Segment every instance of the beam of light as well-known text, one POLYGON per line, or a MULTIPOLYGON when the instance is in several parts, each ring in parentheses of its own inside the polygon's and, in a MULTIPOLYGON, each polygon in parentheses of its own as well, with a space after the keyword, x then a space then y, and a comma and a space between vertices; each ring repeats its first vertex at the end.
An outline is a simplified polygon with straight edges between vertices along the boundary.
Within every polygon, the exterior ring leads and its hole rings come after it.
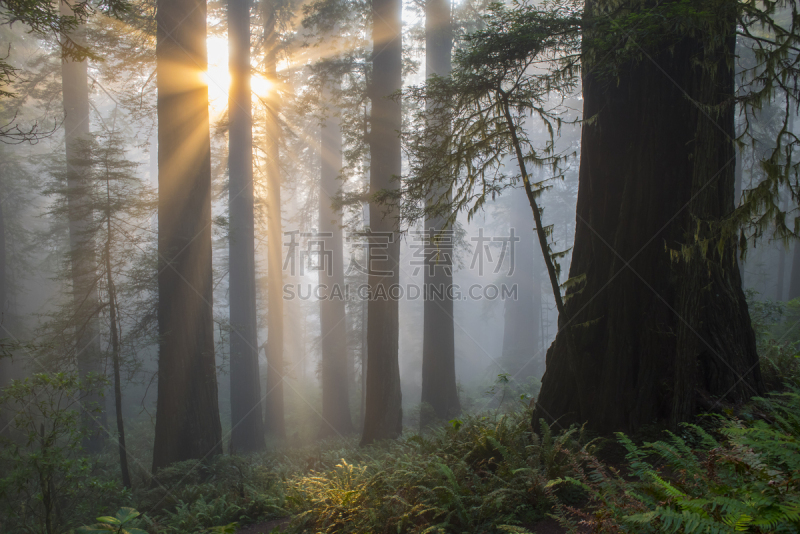
MULTIPOLYGON (((231 77, 228 66, 229 54, 226 36, 209 36, 207 40, 208 60, 208 70, 202 74, 203 81, 208 86, 210 111, 213 118, 218 116, 226 111, 228 104, 228 94, 231 82, 231 77)), ((266 97, 273 88, 273 83, 258 73, 253 73, 250 80, 252 93, 259 97, 266 97)))

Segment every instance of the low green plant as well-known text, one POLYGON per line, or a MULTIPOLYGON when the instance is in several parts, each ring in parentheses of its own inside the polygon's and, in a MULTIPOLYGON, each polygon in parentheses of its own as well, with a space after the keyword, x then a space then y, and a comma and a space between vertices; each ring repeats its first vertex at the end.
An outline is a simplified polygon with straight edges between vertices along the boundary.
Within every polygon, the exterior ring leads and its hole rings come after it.
POLYGON ((585 450, 579 428, 556 434, 543 422, 538 433, 530 427, 530 409, 507 413, 496 412, 482 416, 467 416, 450 422, 423 435, 411 434, 398 441, 362 450, 357 457, 343 458, 332 467, 287 479, 287 501, 294 516, 291 528, 296 532, 342 533, 353 532, 523 532, 522 526, 543 518, 550 509, 555 495, 546 489, 547 473, 571 474, 580 467, 574 462, 576 450, 585 450))
POLYGON ((9 534, 18 532, 54 534, 82 522, 83 518, 101 513, 104 503, 110 504, 115 498, 124 499, 126 494, 116 481, 103 478, 94 458, 88 456, 81 446, 87 431, 82 424, 82 413, 96 416, 99 407, 87 403, 88 392, 103 389, 107 383, 103 377, 91 376, 79 379, 76 373, 38 373, 22 380, 14 380, 1 391, 0 404, 5 412, 14 414, 6 432, 0 434, 0 512, 4 518, 2 531, 9 534))
POLYGON ((98 534, 111 532, 117 534, 148 534, 144 530, 130 526, 130 523, 142 514, 132 508, 124 507, 119 509, 115 516, 102 516, 97 518, 97 523, 91 526, 86 526, 80 527, 74 532, 77 534, 98 534))
POLYGON ((584 511, 561 505, 559 514, 563 524, 573 524, 578 519, 598 532, 643 532, 721 533, 736 532, 767 533, 798 532, 800 526, 800 390, 754 399, 765 418, 747 422, 734 418, 719 418, 721 423, 716 436, 697 425, 684 425, 685 436, 668 433, 667 439, 638 446, 624 434, 618 434, 619 441, 627 449, 630 474, 635 480, 627 480, 618 472, 592 460, 589 473, 577 478, 564 477, 550 482, 551 488, 566 483, 578 485, 591 496, 591 505, 584 511))

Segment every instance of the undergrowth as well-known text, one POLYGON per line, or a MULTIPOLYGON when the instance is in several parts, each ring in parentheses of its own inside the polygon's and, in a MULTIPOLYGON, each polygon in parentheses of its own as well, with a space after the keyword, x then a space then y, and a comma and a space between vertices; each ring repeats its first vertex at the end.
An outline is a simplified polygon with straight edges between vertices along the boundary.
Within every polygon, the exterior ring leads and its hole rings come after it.
POLYGON ((590 468, 576 478, 566 477, 551 481, 548 486, 575 485, 588 493, 590 504, 582 509, 557 503, 558 513, 563 525, 574 528, 581 524, 595 532, 712 533, 748 532, 759 533, 800 532, 800 394, 800 390, 795 389, 769 397, 753 399, 763 418, 746 422, 740 419, 716 416, 720 425, 713 434, 698 425, 686 424, 684 437, 669 432, 667 439, 638 446, 624 434, 617 434, 618 439, 627 450, 629 477, 591 457, 585 458, 590 468))
POLYGON ((588 455, 592 447, 576 428, 555 435, 544 422, 536 433, 531 427, 530 410, 515 413, 466 418, 426 435, 415 435, 368 449, 360 462, 353 463, 343 459, 331 469, 313 472, 287 481, 287 502, 295 515, 291 526, 295 532, 345 533, 350 532, 497 532, 508 526, 529 524, 543 518, 552 506, 554 492, 545 486, 549 478, 563 476, 576 470, 579 450, 588 455))

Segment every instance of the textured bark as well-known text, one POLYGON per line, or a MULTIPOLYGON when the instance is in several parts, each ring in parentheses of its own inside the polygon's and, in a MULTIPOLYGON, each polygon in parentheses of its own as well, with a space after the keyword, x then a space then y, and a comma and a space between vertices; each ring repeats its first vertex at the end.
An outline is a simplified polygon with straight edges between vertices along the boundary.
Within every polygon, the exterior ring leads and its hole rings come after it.
MULTIPOLYGON (((432 409, 420 412, 420 426, 424 427, 439 420, 447 421, 457 416, 461 411, 456 381, 453 306, 452 293, 447 290, 453 284, 452 269, 452 238, 436 241, 437 232, 443 230, 444 222, 443 217, 427 217, 424 226, 431 239, 426 242, 424 284, 425 289, 422 361, 422 385, 421 402, 432 409)), ((451 69, 452 32, 450 25, 450 0, 428 0, 425 5, 426 27, 426 78, 432 75, 447 76, 451 69)))
POLYGON ((539 354, 539 339, 541 307, 541 291, 537 276, 534 283, 535 263, 535 243, 536 237, 531 227, 531 213, 526 199, 521 191, 512 191, 510 220, 516 236, 520 239, 514 246, 513 264, 514 268, 513 273, 507 282, 517 287, 517 298, 504 300, 504 332, 501 364, 504 372, 510 373, 516 381, 523 382, 532 376, 541 377, 544 370, 544 356, 539 354))
POLYGON ((201 76, 207 65, 206 36, 206 0, 159 0, 157 13, 158 159, 159 168, 158 235, 159 269, 158 274, 158 315, 159 337, 158 390, 153 466, 154 471, 178 461, 204 458, 223 452, 214 354, 212 272, 210 140, 208 105, 208 90, 201 76))
MULTIPOLYGON (((402 414, 400 380, 398 357, 398 301, 388 296, 391 287, 399 282, 399 240, 397 234, 397 210, 371 201, 370 206, 370 229, 374 236, 370 241, 369 284, 373 295, 368 302, 368 349, 367 388, 364 425, 361 444, 366 445, 378 440, 397 438, 402 430, 402 414)), ((399 134, 401 127, 401 110, 399 102, 387 97, 402 87, 402 37, 401 18, 402 6, 400 0, 373 0, 372 55, 372 71, 368 89, 371 105, 369 142, 370 158, 370 191, 374 194, 381 190, 398 188, 398 182, 393 179, 401 174, 401 148, 399 134)))
POLYGON ((250 80, 250 0, 228 0, 228 15, 229 68, 231 75, 228 112, 229 120, 229 260, 230 350, 231 453, 245 453, 263 449, 265 445, 259 374, 256 305, 254 207, 252 147, 252 114, 250 80))
POLYGON ((547 355, 547 367, 534 416, 565 424, 587 421, 597 431, 633 430, 653 421, 669 422, 672 426, 692 416, 699 407, 697 401, 713 395, 737 403, 763 391, 753 334, 733 249, 726 245, 720 257, 713 237, 702 223, 699 238, 712 240, 705 258, 694 240, 698 221, 716 221, 733 210, 734 188, 733 106, 726 106, 709 118, 696 104, 717 105, 733 94, 733 77, 723 56, 733 53, 733 38, 717 49, 704 48, 698 40, 683 38, 673 48, 625 66, 618 79, 609 79, 588 68, 583 81, 584 117, 596 117, 596 122, 585 125, 582 133, 576 237, 569 277, 586 276, 584 285, 571 289, 558 334, 547 355), (686 251, 672 263, 669 250, 686 251), (693 60, 704 59, 705 72, 693 60))
MULTIPOLYGON (((64 122, 66 152, 68 224, 70 240, 71 272, 75 333, 75 357, 80 378, 85 378, 89 373, 103 374, 102 351, 100 345, 98 318, 99 300, 97 284, 98 280, 96 246, 92 232, 92 212, 88 198, 89 178, 85 165, 90 125, 87 62, 64 59, 62 63, 62 92, 65 115, 64 122)), ((101 415, 83 412, 82 419, 89 432, 84 445, 89 452, 99 452, 103 445, 105 434, 105 406, 100 392, 90 392, 83 404, 101 407, 101 415)), ((62 14, 71 15, 71 10, 62 3, 62 14)), ((80 34, 69 36, 80 41, 80 34)))
POLYGON ((319 232, 331 236, 325 238, 325 249, 331 253, 330 258, 321 262, 322 269, 318 272, 322 298, 319 302, 320 308, 322 362, 322 418, 321 435, 346 434, 353 432, 353 427, 349 403, 349 386, 351 378, 348 372, 347 327, 344 293, 344 262, 342 221, 341 213, 333 208, 332 204, 339 190, 338 176, 342 167, 342 136, 339 118, 330 113, 322 126, 320 147, 321 167, 319 204, 319 232), (333 289, 338 286, 338 293, 333 289))
MULTIPOLYGON (((283 383, 284 371, 284 327, 282 255, 283 242, 281 210, 281 176, 279 158, 279 150, 282 135, 279 119, 279 95, 276 89, 267 100, 266 146, 268 230, 268 329, 267 358, 268 362, 267 389, 265 393, 265 429, 268 436, 274 439, 282 440, 286 438, 283 383)), ((265 27, 266 57, 265 62, 267 76, 274 88, 279 87, 276 68, 277 40, 275 35, 276 25, 274 8, 270 2, 264 2, 268 17, 265 27)))

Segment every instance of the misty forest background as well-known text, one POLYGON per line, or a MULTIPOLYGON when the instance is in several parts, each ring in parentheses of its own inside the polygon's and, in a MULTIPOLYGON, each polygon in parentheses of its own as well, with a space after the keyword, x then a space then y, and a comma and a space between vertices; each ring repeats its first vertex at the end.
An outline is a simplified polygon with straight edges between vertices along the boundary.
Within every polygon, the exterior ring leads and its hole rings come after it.
POLYGON ((800 184, 799 175, 800 5, 793 0, 562 0, 533 1, 443 0, 114 0, 66 2, 0 0, 0 533, 414 532, 797 532, 800 526, 800 184))

